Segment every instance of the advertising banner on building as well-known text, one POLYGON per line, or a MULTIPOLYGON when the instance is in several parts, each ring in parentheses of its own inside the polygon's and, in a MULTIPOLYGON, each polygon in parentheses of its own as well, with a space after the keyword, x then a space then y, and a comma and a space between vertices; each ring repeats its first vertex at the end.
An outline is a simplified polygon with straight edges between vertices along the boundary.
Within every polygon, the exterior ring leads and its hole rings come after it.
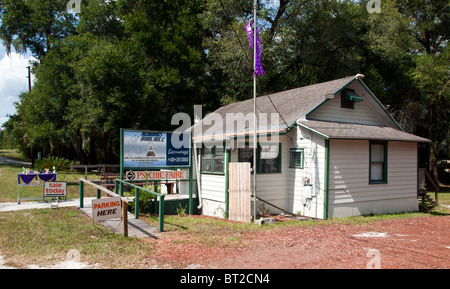
POLYGON ((182 167, 189 167, 190 163, 190 134, 177 134, 165 132, 138 131, 136 130, 123 130, 123 167, 134 168, 159 168, 182 167))

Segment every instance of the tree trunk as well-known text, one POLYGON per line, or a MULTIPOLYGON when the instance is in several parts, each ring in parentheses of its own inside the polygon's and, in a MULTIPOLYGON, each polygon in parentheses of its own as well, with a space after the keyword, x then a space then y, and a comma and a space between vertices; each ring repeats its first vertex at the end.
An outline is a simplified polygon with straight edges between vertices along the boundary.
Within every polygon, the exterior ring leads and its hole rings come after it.
POLYGON ((438 174, 437 165, 437 141, 436 137, 434 123, 435 125, 436 105, 434 100, 429 107, 430 114, 429 117, 429 134, 431 142, 430 151, 430 171, 433 178, 435 182, 439 186, 441 185, 438 174))

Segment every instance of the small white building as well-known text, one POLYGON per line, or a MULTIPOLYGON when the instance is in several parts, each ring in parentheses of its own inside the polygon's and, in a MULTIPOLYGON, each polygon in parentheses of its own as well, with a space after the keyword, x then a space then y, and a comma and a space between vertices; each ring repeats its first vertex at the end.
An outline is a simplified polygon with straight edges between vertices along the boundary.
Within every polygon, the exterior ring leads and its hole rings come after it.
MULTIPOLYGON (((256 189, 258 197, 288 212, 321 219, 369 214, 393 213, 418 210, 417 188, 418 160, 418 143, 430 141, 405 132, 391 116, 358 75, 258 97, 256 101, 257 119, 263 113, 267 114, 267 122, 258 123, 257 131, 260 136, 270 131, 278 136, 277 144, 265 145, 264 140, 258 138, 256 189), (272 112, 279 115, 278 122, 272 112)), ((194 164, 200 174, 198 192, 203 215, 228 217, 228 162, 252 162, 253 151, 247 144, 252 143, 253 125, 251 120, 253 111, 253 99, 223 106, 193 126, 193 139, 197 157, 194 164), (243 125, 236 125, 230 130, 226 123, 227 116, 242 117, 246 120, 243 125), (204 145, 214 140, 217 146, 204 145), (217 128, 223 129, 219 134, 217 128)), ((273 212, 280 212, 273 207, 265 205, 273 212)))

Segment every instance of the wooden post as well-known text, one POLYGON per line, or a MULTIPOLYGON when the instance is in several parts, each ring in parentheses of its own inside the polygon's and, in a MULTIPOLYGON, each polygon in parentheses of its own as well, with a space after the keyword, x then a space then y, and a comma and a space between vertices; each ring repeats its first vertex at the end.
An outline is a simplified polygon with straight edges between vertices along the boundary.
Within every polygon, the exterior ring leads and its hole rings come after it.
POLYGON ((123 225, 123 236, 128 237, 128 218, 127 214, 128 212, 127 208, 128 206, 127 202, 123 201, 122 202, 122 215, 123 221, 122 219, 123 225))

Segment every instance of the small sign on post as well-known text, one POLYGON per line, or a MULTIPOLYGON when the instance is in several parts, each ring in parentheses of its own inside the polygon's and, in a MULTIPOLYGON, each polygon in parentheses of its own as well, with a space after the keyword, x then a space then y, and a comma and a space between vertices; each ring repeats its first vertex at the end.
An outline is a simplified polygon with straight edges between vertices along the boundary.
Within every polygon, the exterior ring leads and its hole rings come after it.
POLYGON ((94 222, 108 219, 117 218, 122 218, 121 201, 121 197, 108 197, 110 198, 96 199, 92 200, 93 220, 94 222))
POLYGON ((170 179, 183 180, 188 178, 188 176, 187 171, 181 171, 183 170, 179 171, 127 171, 125 175, 126 180, 131 180, 138 181, 136 180, 149 181, 166 179, 170 179))
POLYGON ((45 182, 44 185, 44 197, 65 197, 67 194, 67 183, 65 182, 45 182))

